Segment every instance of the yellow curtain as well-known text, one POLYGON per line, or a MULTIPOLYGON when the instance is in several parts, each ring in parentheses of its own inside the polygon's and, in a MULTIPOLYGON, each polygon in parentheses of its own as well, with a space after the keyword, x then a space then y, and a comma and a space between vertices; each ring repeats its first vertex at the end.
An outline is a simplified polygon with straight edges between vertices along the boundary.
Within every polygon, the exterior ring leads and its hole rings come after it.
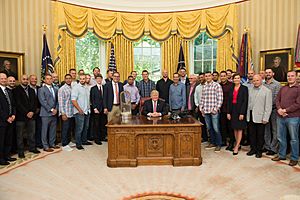
POLYGON ((216 66, 216 70, 220 72, 220 71, 228 69, 232 69, 234 72, 236 69, 236 58, 234 61, 232 58, 233 54, 233 50, 230 47, 230 33, 226 33, 222 38, 218 40, 217 47, 217 57, 216 66))
MULTIPOLYGON (((66 31, 74 37, 81 37, 89 30, 94 32, 100 39, 115 43, 116 60, 118 69, 124 71, 121 75, 123 80, 133 68, 133 58, 132 41, 136 41, 144 35, 148 35, 157 41, 162 42, 162 56, 163 68, 167 68, 171 74, 176 68, 176 62, 178 61, 179 51, 178 47, 180 39, 177 37, 181 37, 183 41, 187 67, 189 67, 188 46, 189 41, 195 38, 201 31, 205 31, 212 37, 219 40, 218 51, 217 69, 229 68, 234 69, 237 61, 237 16, 236 4, 232 4, 218 7, 201 10, 181 12, 163 13, 131 13, 101 10, 77 6, 52 0, 54 17, 53 23, 54 25, 54 41, 55 53, 54 51, 55 64, 60 62, 60 59, 70 60, 72 58, 64 58, 66 54, 67 50, 63 50, 65 37, 63 35, 66 31)), ((108 48, 107 54, 111 54, 108 48)))
POLYGON ((68 73, 69 73, 69 69, 74 68, 76 68, 76 49, 75 45, 76 43, 76 39, 69 35, 66 31, 62 31, 61 34, 61 46, 59 47, 60 57, 57 61, 55 65, 55 70, 59 77, 60 81, 64 80, 64 75, 68 73))
POLYGON ((173 75, 177 70, 178 62, 180 47, 180 43, 182 44, 187 72, 189 72, 189 41, 185 40, 181 40, 177 35, 172 35, 169 39, 162 43, 161 47, 162 51, 161 57, 162 61, 162 70, 167 70, 171 78, 173 75))
POLYGON ((122 82, 123 81, 126 80, 129 74, 133 69, 133 43, 125 38, 124 37, 124 36, 117 34, 111 41, 107 42, 107 63, 109 63, 110 54, 111 50, 111 42, 114 46, 115 54, 117 70, 120 74, 120 78, 122 82))

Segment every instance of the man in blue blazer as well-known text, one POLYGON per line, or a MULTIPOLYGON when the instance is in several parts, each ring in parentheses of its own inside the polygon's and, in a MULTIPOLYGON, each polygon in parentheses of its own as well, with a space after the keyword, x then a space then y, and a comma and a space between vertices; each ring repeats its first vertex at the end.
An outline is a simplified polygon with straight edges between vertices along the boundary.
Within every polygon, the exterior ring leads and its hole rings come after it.
POLYGON ((55 146, 56 135, 57 117, 56 118, 58 107, 58 102, 57 93, 58 91, 52 86, 53 80, 51 75, 47 74, 44 81, 44 86, 40 88, 38 92, 38 96, 41 106, 40 115, 42 119, 42 142, 44 151, 51 152, 53 151, 53 148, 60 148, 57 146, 55 146), (48 131, 49 133, 49 140, 48 142, 47 135, 48 131))

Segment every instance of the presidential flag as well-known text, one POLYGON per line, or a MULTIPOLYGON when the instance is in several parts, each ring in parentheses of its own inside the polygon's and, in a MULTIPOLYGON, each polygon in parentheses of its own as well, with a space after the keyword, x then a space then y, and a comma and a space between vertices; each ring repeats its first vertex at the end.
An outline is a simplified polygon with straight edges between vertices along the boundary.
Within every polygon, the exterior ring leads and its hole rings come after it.
POLYGON ((177 72, 182 68, 186 68, 185 62, 183 48, 181 43, 180 46, 179 57, 178 61, 177 72))
POLYGON ((46 35, 44 32, 43 37, 43 45, 42 56, 41 71, 41 75, 43 79, 46 74, 51 74, 55 71, 54 70, 52 58, 48 47, 46 35))

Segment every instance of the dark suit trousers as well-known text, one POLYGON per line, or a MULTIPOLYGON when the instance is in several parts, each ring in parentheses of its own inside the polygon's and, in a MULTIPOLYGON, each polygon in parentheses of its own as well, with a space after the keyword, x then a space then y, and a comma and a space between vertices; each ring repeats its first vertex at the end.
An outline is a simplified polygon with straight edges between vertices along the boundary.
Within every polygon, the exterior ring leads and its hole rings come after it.
POLYGON ((107 135, 107 129, 105 125, 107 124, 107 115, 103 113, 103 111, 98 114, 94 113, 94 138, 95 142, 99 142, 104 140, 107 135))
POLYGON ((249 131, 250 146, 252 150, 253 150, 258 153, 262 153, 264 143, 265 125, 266 124, 258 123, 254 123, 252 117, 252 113, 250 113, 249 131))
POLYGON ((23 144, 24 136, 24 130, 26 126, 27 139, 27 141, 29 148, 29 150, 33 150, 36 148, 35 143, 35 120, 33 119, 26 121, 18 121, 17 120, 16 125, 17 143, 18 153, 24 153, 24 142, 23 144))
POLYGON ((0 125, 0 160, 2 160, 9 156, 11 148, 12 142, 12 137, 13 125, 8 123, 5 124, 7 125, 0 125))
POLYGON ((42 127, 42 121, 40 115, 39 117, 39 112, 36 116, 36 124, 35 137, 35 141, 36 147, 42 147, 41 133, 42 127))
POLYGON ((223 139, 222 143, 226 145, 226 139, 229 138, 230 138, 230 142, 228 143, 233 144, 235 139, 234 140, 233 129, 232 131, 230 120, 227 119, 227 113, 222 112, 221 115, 220 121, 221 123, 221 129, 222 141, 223 139))

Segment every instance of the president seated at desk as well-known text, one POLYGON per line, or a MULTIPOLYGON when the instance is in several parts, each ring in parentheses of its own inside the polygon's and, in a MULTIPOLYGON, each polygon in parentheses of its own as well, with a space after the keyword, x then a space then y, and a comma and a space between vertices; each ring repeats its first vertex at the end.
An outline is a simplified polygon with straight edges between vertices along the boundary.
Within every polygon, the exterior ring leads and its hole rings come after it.
POLYGON ((166 104, 163 100, 159 99, 159 93, 157 90, 153 90, 151 93, 151 99, 145 101, 144 106, 142 111, 143 115, 145 115, 149 117, 160 117, 167 114, 168 113, 167 109, 167 105, 166 104))

